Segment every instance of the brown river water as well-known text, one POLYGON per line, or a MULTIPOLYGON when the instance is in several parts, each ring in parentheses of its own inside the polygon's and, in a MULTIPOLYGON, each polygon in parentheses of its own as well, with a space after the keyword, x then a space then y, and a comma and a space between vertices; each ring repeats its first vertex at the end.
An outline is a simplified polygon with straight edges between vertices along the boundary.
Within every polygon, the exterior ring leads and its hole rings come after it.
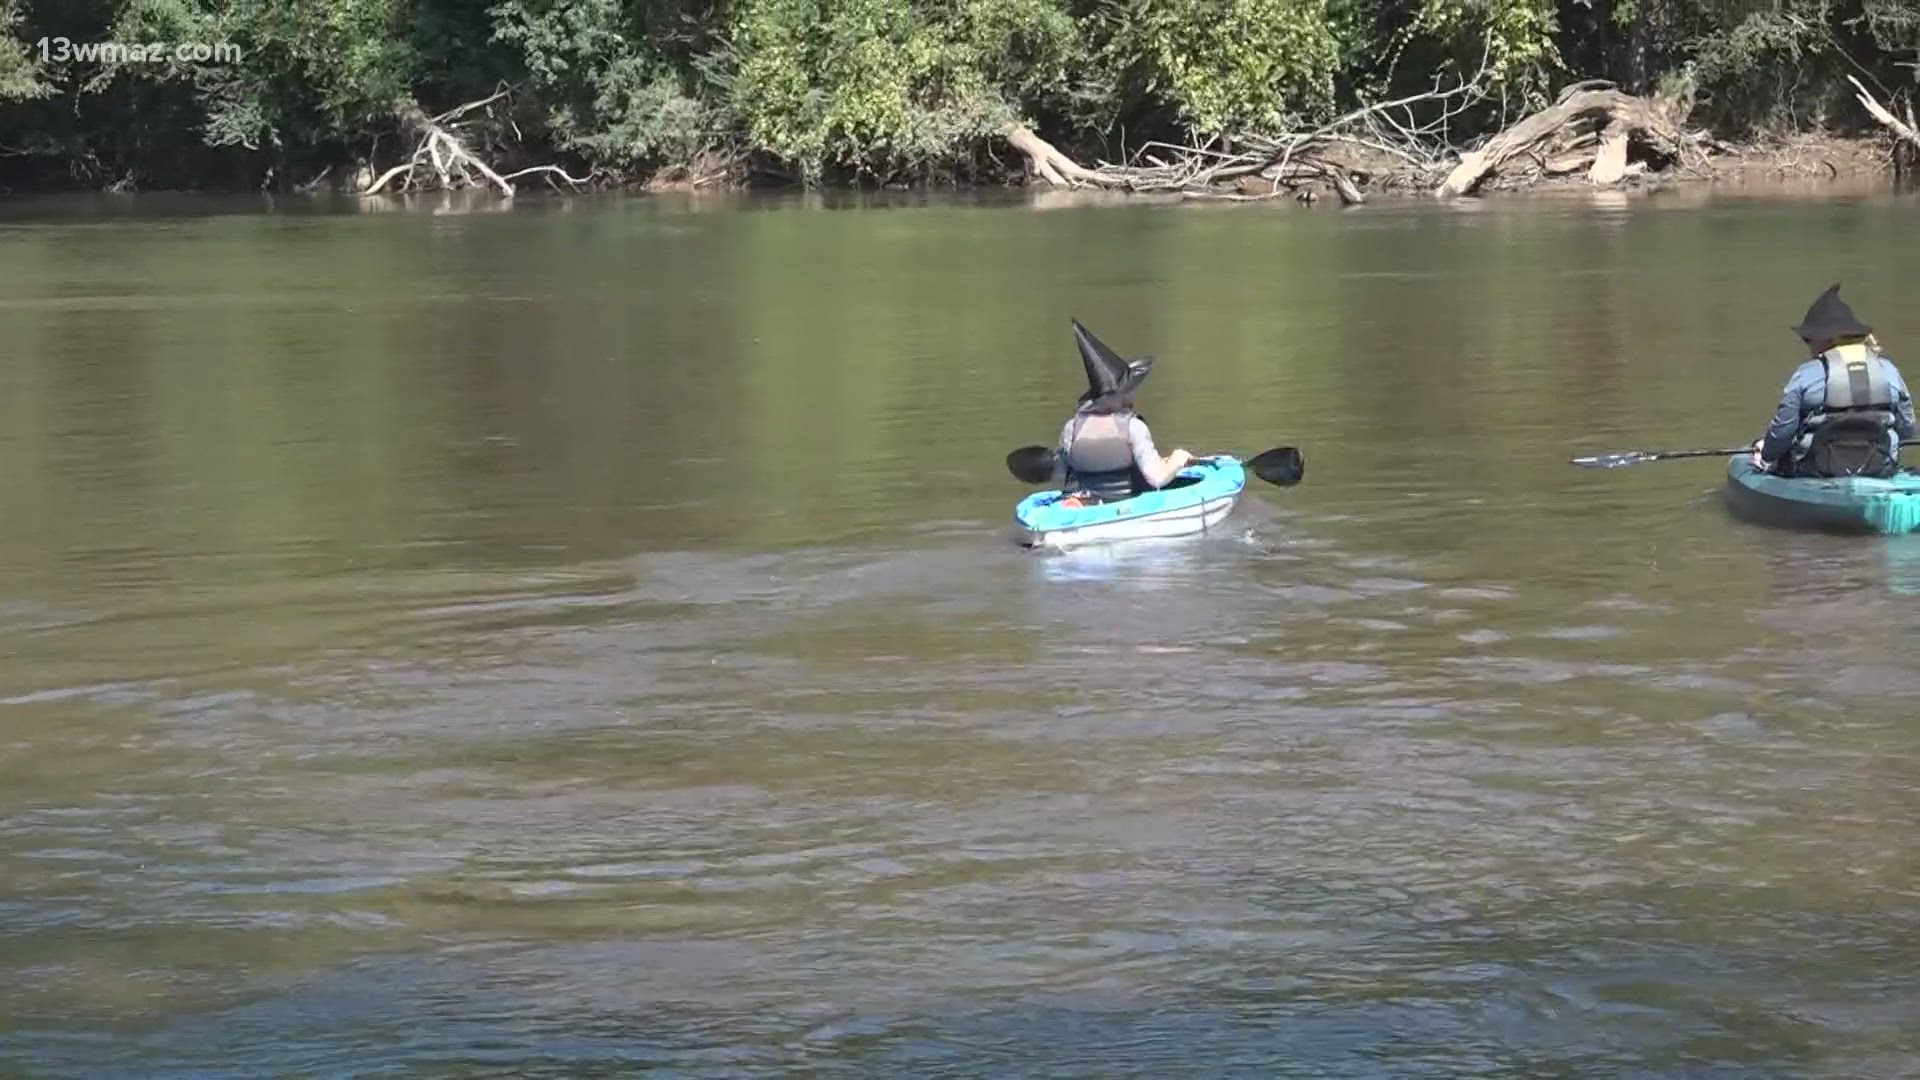
POLYGON ((1598 450, 1734 446, 1757 436, 1800 349, 1788 327, 1833 279, 1897 360, 1920 356, 1920 203, 1901 193, 1812 198, 1734 193, 1316 209, 1270 206, 1029 206, 1005 199, 529 200, 507 212, 358 212, 350 205, 158 199, 21 202, 0 211, 0 1076, 1912 1076, 1920 1073, 1920 539, 1835 539, 1754 527, 1728 515, 1716 458, 1587 472, 1565 459, 1598 450), (1164 447, 1244 454, 1298 444, 1310 466, 1297 489, 1252 484, 1226 528, 1194 541, 1048 556, 1012 544, 1009 448, 1053 439, 1083 383, 1067 321, 1076 315, 1121 352, 1159 357, 1140 401, 1164 447))

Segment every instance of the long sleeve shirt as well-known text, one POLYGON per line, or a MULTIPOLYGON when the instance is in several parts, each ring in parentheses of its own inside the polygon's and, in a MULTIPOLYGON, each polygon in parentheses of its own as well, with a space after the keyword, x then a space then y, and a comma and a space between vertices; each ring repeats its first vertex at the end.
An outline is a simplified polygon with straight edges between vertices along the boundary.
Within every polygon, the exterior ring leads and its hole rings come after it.
MULTIPOLYGON (((1821 359, 1815 358, 1800 365, 1787 382, 1773 419, 1766 432, 1761 449, 1762 459, 1770 463, 1782 460, 1789 452, 1801 432, 1805 418, 1825 406, 1827 373, 1821 359)), ((1915 430, 1915 411, 1913 399, 1896 366, 1884 357, 1875 356, 1872 362, 1883 365, 1889 387, 1894 393, 1895 430, 1901 439, 1911 438, 1915 430)))

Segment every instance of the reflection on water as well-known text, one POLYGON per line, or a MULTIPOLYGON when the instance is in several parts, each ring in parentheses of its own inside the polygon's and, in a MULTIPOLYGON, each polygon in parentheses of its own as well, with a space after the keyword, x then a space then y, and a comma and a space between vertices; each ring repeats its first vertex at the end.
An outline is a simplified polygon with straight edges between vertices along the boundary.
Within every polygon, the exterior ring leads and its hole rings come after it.
POLYGON ((1906 856, 1920 816, 1915 538, 1856 540, 1755 529, 1725 512, 1718 462, 1669 461, 1601 474, 1565 465, 1577 453, 1751 439, 1797 357, 1786 326, 1837 273, 1892 350, 1920 333, 1890 286, 1915 270, 1906 197, 1795 201, 1689 195, 1316 210, 907 199, 803 205, 589 199, 485 213, 331 213, 331 207, 83 201, 7 210, 0 293, 14 337, 0 386, 0 1067, 37 1075, 828 1073, 871 1075, 1907 1075, 1920 1057, 1920 905, 1906 856), (1314 470, 1296 489, 1251 485, 1225 529, 1191 540, 1043 554, 1012 545, 1006 449, 1050 438, 1081 387, 1067 318, 1159 363, 1142 396, 1162 442, 1207 451, 1301 445, 1314 470))

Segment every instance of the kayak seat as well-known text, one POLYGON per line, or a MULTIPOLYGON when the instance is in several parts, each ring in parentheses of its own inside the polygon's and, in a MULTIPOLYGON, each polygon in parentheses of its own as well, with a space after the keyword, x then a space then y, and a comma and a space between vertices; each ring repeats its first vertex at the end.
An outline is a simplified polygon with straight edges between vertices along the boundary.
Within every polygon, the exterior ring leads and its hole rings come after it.
POLYGON ((1793 473, 1800 476, 1831 478, 1848 477, 1890 477, 1898 472, 1898 463, 1893 454, 1889 435, 1894 419, 1887 411, 1876 409, 1832 414, 1813 428, 1805 451, 1794 464, 1793 473))

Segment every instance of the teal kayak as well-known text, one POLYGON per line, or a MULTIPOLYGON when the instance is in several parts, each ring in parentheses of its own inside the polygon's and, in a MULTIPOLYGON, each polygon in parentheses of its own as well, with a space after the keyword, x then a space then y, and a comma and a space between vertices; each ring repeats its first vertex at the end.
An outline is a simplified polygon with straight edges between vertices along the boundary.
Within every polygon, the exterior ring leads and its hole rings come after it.
POLYGON ((1058 490, 1039 491, 1019 502, 1013 515, 1022 543, 1030 547, 1066 547, 1081 544, 1183 536, 1209 531, 1228 517, 1245 486, 1245 471, 1239 459, 1224 455, 1198 460, 1181 470, 1166 487, 1117 501, 1083 503, 1058 490))
POLYGON ((1727 486, 1729 502, 1736 513, 1749 520, 1773 526, 1825 532, 1898 534, 1920 531, 1920 475, 1904 472, 1892 478, 1783 478, 1759 471, 1745 455, 1729 461, 1727 486))

